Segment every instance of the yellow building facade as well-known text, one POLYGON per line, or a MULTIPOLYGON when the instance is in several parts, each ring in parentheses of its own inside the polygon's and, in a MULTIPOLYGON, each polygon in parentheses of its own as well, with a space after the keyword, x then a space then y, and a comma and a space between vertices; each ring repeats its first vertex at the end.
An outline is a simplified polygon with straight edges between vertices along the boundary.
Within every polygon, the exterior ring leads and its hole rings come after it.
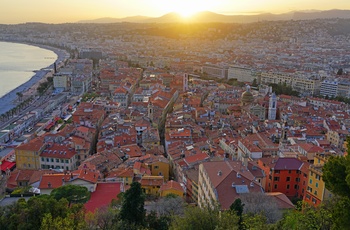
POLYGON ((29 142, 30 143, 23 144, 15 148, 16 162, 16 168, 19 169, 31 169, 36 170, 41 168, 40 163, 40 155, 46 147, 46 143, 45 142, 44 144, 42 139, 35 139, 29 142))
POLYGON ((140 182, 141 183, 141 187, 143 191, 146 195, 153 195, 157 196, 159 193, 160 187, 164 184, 164 180, 163 176, 143 176, 140 182))
POLYGON ((314 159, 314 164, 310 165, 309 172, 307 190, 304 197, 304 201, 314 206, 317 206, 325 200, 326 200, 332 197, 332 194, 327 190, 325 186, 325 182, 323 181, 322 176, 323 176, 322 169, 324 165, 327 161, 327 156, 326 156, 319 154, 315 154, 314 159))

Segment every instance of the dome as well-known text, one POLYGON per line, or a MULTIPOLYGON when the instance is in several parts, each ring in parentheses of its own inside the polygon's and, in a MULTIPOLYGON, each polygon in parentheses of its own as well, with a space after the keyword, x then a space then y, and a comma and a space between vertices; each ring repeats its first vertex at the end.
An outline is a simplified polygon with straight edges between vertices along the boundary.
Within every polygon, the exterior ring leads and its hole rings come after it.
POLYGON ((251 92, 247 91, 246 91, 242 93, 241 99, 241 103, 242 105, 246 105, 252 103, 254 100, 253 94, 251 92))

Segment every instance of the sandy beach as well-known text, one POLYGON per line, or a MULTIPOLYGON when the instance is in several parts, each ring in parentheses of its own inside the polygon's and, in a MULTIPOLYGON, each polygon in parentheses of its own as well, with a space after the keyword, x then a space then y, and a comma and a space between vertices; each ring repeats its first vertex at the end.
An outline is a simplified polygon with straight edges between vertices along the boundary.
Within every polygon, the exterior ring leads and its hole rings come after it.
POLYGON ((67 58, 69 57, 69 54, 64 50, 44 45, 30 44, 25 43, 25 44, 39 47, 40 48, 47 49, 55 52, 58 57, 56 61, 55 61, 49 66, 41 69, 33 73, 33 75, 30 80, 19 86, 0 98, 0 114, 3 114, 15 107, 17 103, 17 92, 21 92, 23 95, 23 100, 31 96, 35 96, 37 92, 37 88, 40 84, 42 82, 46 81, 46 78, 52 76, 54 69, 54 62, 58 66, 67 58))

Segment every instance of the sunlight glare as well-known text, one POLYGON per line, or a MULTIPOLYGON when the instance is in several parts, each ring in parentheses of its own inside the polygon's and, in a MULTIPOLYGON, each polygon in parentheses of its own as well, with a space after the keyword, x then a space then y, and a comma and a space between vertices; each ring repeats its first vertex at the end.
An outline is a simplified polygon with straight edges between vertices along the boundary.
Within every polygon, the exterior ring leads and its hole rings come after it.
POLYGON ((196 13, 203 11, 211 11, 216 6, 218 1, 206 0, 170 0, 166 1, 162 0, 159 0, 158 3, 161 8, 163 8, 164 11, 169 12, 175 12, 179 14, 183 17, 189 17, 195 14, 196 13))

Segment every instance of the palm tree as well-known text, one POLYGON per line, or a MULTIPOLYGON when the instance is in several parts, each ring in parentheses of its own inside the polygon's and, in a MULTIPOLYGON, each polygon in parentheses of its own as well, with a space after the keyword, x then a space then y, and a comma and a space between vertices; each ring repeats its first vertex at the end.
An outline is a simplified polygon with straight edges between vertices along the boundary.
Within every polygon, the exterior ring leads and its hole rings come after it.
POLYGON ((18 96, 19 100, 20 102, 23 96, 23 93, 19 92, 17 92, 16 95, 18 96))

